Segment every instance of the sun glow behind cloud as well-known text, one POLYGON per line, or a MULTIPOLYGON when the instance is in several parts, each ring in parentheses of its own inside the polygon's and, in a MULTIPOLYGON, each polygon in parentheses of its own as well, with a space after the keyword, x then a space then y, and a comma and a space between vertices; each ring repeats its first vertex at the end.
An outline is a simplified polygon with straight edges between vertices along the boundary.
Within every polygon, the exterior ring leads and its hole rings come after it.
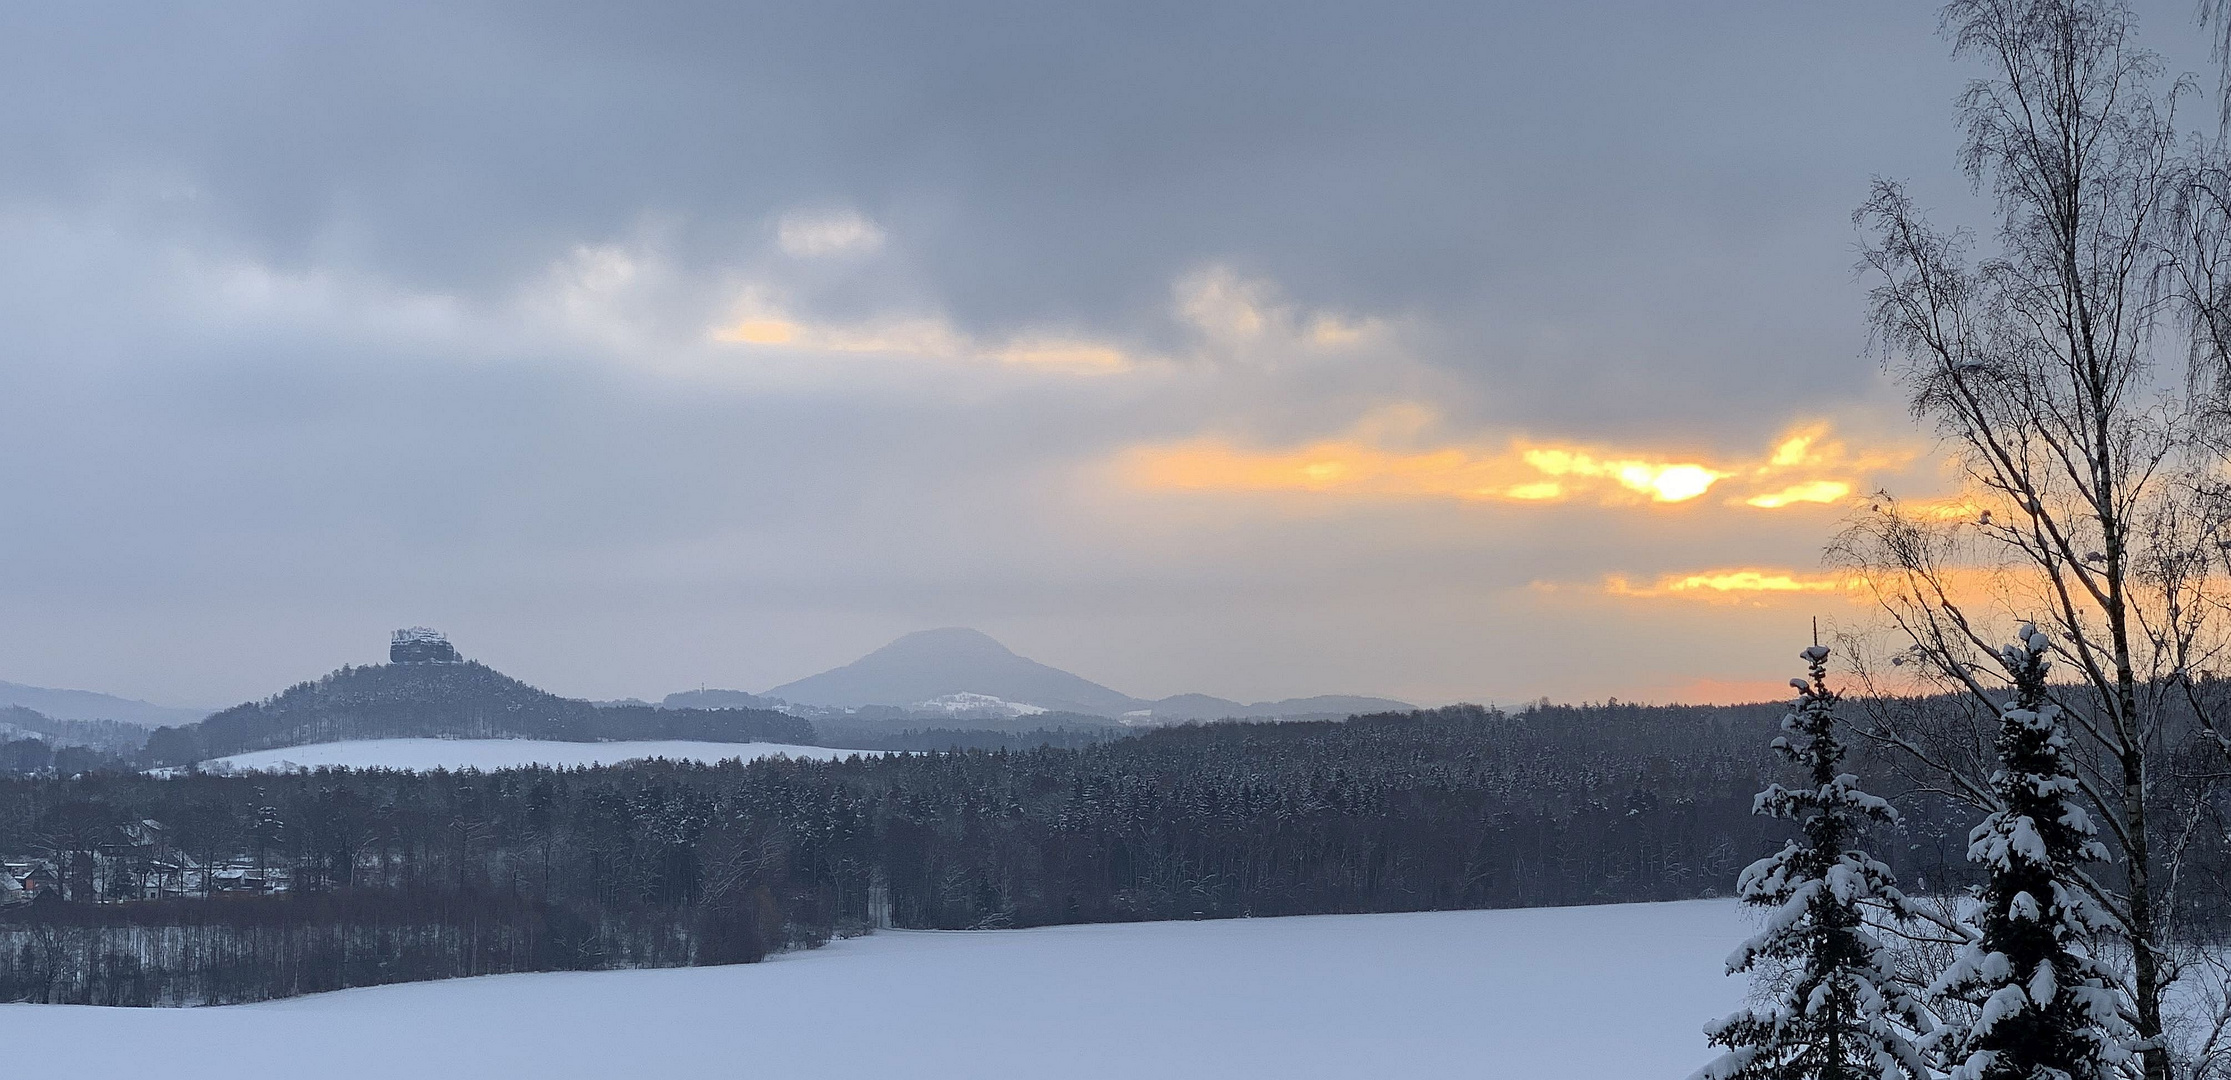
MULTIPOLYGON (((1656 502, 1681 502, 1701 496, 1715 483, 1728 477, 1728 473, 1692 463, 1666 463, 1632 459, 1600 460, 1585 452, 1559 448, 1522 450, 1520 459, 1528 466, 1548 476, 1611 479, 1628 490, 1647 495, 1656 502)), ((1518 485, 1528 489, 1534 485, 1518 485)))
MULTIPOLYGON (((1473 443, 1420 448, 1392 446, 1383 417, 1373 417, 1348 434, 1289 449, 1255 450, 1213 437, 1135 448, 1126 455, 1122 471, 1132 486, 1151 491, 1232 492, 1294 492, 1364 498, 1439 498, 1471 501, 1547 504, 1584 500, 1606 505, 1692 503, 1724 485, 1738 489, 1730 504, 1764 510, 1840 504, 1848 499, 1865 472, 1911 455, 1881 455, 1860 460, 1826 439, 1827 427, 1815 423, 1780 439, 1761 460, 1711 463, 1667 454, 1568 444, 1540 444, 1518 439, 1501 446, 1473 443)), ((1401 407, 1411 432, 1431 427, 1431 410, 1413 405, 1401 407)))

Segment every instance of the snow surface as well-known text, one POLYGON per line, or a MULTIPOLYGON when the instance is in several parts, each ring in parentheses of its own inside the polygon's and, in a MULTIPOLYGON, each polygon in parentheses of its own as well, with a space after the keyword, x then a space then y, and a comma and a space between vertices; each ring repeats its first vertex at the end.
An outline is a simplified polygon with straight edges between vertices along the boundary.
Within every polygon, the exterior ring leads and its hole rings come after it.
POLYGON ((30 1076, 138 1075, 153 1065, 166 1080, 239 1077, 243 1060, 309 1069, 325 1080, 409 1077, 546 1078, 970 1078, 1216 1080, 1458 1076, 1585 1080, 1684 1075, 1712 1057, 1700 1027, 1741 1003, 1745 982, 1721 975, 1724 954, 1751 929, 1732 900, 1647 905, 1105 925, 979 932, 888 932, 736 967, 502 976, 354 990, 257 1005, 178 1010, 0 1005, 11 1073, 30 1076))
POLYGON ((403 738, 311 744, 237 754, 204 762, 203 768, 215 771, 291 771, 324 767, 379 768, 419 771, 470 768, 489 770, 538 764, 553 767, 600 765, 653 757, 711 763, 733 758, 754 759, 782 754, 794 758, 834 759, 863 751, 771 743, 739 743, 678 740, 613 741, 596 743, 517 739, 465 739, 403 738))
POLYGON ((995 712, 1015 718, 1046 713, 1048 709, 1031 704, 1008 701, 995 696, 968 692, 959 692, 940 696, 906 706, 909 711, 936 713, 957 717, 964 715, 995 712))

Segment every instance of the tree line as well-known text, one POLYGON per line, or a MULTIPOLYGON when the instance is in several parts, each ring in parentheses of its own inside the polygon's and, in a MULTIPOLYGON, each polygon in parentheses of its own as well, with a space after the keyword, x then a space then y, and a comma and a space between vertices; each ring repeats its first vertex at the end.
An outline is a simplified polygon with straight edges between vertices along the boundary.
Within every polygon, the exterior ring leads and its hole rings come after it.
MULTIPOLYGON (((736 962, 886 925, 957 930, 1072 923, 1659 901, 1722 895, 1759 850, 1782 843, 1787 827, 1753 814, 1753 793, 1777 773, 1758 748, 1774 736, 1778 706, 1690 707, 1608 703, 1506 711, 1469 706, 1330 722, 1193 724, 1085 746, 860 755, 843 759, 419 773, 345 770, 237 776, 109 773, 0 779, 0 853, 40 858, 63 878, 38 902, 0 911, 0 999, 141 1004, 248 1000, 340 986, 506 971, 736 962), (139 870, 115 846, 118 828, 160 822, 165 851, 138 848, 139 870), (230 890, 210 875, 220 866, 249 866, 280 892, 230 890), (165 898, 113 903, 115 895, 145 896, 149 873, 171 883, 165 898), (102 884, 84 866, 115 865, 102 884)), ((1982 879, 1966 858, 1968 810, 1899 774, 1864 744, 1852 757, 1907 813, 1870 837, 1911 888, 1947 893, 1982 879)), ((2192 881, 2231 881, 2222 828, 2196 831, 2183 865, 2192 881)), ((2165 786, 2164 802, 2199 799, 2218 825, 2231 820, 2219 791, 2165 786)), ((2197 891, 2182 914, 2208 933, 2229 909, 2197 891)))
MULTIPOLYGON (((728 962, 890 924, 939 928, 1619 902, 1716 895, 1775 828, 1749 811, 1767 766, 1754 752, 1774 709, 1604 705, 1504 711, 1467 706, 1338 722, 1213 724, 1164 729, 1088 746, 864 755, 841 759, 417 773, 342 770, 242 776, 105 773, 0 779, 0 853, 41 858, 66 879, 37 902, 0 912, 0 998, 132 1004, 243 1000, 343 985, 505 970, 728 962), (95 865, 122 825, 151 820, 163 827, 169 898, 110 903, 117 888, 147 895, 127 866, 102 887, 68 869, 95 865), (211 867, 251 863, 286 892, 246 896, 210 883, 211 867)), ((1925 875, 1959 863, 1959 838, 1922 822, 1904 832, 1900 860, 1925 875)))

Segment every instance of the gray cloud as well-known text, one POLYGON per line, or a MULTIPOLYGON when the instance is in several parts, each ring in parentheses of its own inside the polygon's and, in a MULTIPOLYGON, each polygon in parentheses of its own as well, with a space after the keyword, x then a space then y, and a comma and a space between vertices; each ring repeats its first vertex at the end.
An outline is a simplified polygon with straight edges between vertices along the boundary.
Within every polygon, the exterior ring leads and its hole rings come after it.
POLYGON ((1308 510, 1243 500, 1153 500, 1110 487, 1106 463, 1129 446, 1211 434, 1271 446, 1327 438, 1389 403, 1431 402, 1450 438, 1541 437, 1751 455, 1789 421, 1881 405, 1861 344, 1848 215, 1871 172, 1915 176, 1928 195, 1959 206, 1947 104, 1959 81, 1923 7, 1759 3, 1714 5, 875 4, 46 6, 0 12, 0 648, 12 678, 207 703, 257 694, 346 660, 373 660, 388 625, 435 621, 474 653, 570 694, 655 694, 703 680, 757 689, 845 659, 904 629, 967 622, 1136 694, 1202 690, 1246 698, 1344 690, 1436 697, 1599 693, 1757 666, 1744 658, 1780 623, 1758 619, 1685 650, 1657 643, 1647 617, 1549 604, 1530 583, 1748 561, 1808 562, 1823 518, 1728 529, 1457 504, 1308 510), (948 335, 952 356, 899 358, 724 345, 709 338, 757 294, 794 320, 858 335, 900 323, 948 335), (1183 318, 1182 292, 1221 272, 1288 321, 1244 348, 1183 318), (1142 363, 1113 377, 1031 369, 997 355, 1043 339, 1118 349, 1142 363), (1639 675, 1545 674, 1561 650, 1599 637, 1648 643, 1639 675), (1315 355, 1302 340, 1314 318, 1381 330, 1346 353, 1315 355), (857 219, 875 242, 801 241, 797 223, 857 219))

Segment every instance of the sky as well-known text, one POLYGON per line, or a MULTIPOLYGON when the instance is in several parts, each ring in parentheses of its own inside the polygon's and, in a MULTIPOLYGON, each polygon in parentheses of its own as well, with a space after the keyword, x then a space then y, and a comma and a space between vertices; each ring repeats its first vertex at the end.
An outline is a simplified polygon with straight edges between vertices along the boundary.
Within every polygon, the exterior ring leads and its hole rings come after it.
MULTIPOLYGON (((0 679, 209 706, 258 697, 343 664, 381 661, 391 628, 437 626, 469 656, 568 696, 653 698, 702 684, 758 691, 846 661, 912 629, 972 625, 1026 655, 1146 698, 1193 691, 1246 700, 1357 692, 1419 701, 1766 699, 1794 671, 1813 616, 1855 626, 1868 616, 1820 553, 1869 490, 1925 495, 1945 484, 1944 449, 1914 424, 1868 349, 1852 213, 1875 175, 1902 178, 1946 222, 1987 220, 1956 166, 1952 100, 1973 70, 1950 59, 1931 5, 1915 3, 874 3, 13 5, 0 19, 0 679)), ((2204 64, 2187 3, 2141 3, 2142 36, 2182 68, 2204 64)))

